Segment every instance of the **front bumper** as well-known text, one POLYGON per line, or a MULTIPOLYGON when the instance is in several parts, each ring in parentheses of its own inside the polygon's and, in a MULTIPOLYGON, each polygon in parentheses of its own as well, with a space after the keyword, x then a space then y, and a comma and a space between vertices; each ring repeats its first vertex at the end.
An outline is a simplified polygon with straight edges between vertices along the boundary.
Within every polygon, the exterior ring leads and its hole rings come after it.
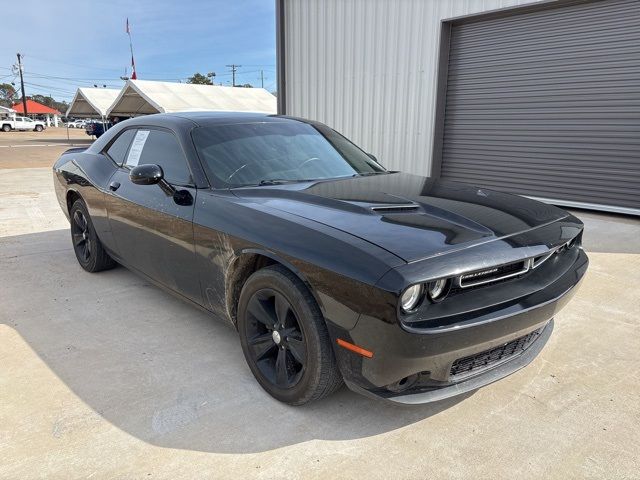
POLYGON ((540 329, 537 339, 523 352, 512 356, 504 362, 497 362, 496 367, 490 367, 475 375, 470 375, 465 379, 440 386, 421 386, 418 382, 405 391, 394 394, 382 394, 366 390, 358 385, 348 382, 346 383, 352 390, 365 395, 385 399, 394 403, 405 404, 420 404, 438 401, 469 392, 499 380, 513 373, 529 364, 541 351, 550 337, 554 326, 553 318, 540 329))
MULTIPOLYGON (((588 266, 588 259, 583 251, 579 250, 570 267, 543 288, 501 305, 494 305, 490 311, 479 312, 475 322, 469 321, 452 328, 418 330, 376 318, 371 315, 363 315, 352 330, 346 331, 329 324, 333 339, 342 338, 373 352, 373 358, 365 358, 340 348, 334 350, 346 384, 355 391, 401 404, 416 404, 436 401, 471 391, 507 376, 530 363, 544 347, 553 329, 553 318, 575 294, 588 266), (471 368, 461 373, 459 369, 461 362, 471 368)), ((510 288, 508 283, 495 287, 510 288)))

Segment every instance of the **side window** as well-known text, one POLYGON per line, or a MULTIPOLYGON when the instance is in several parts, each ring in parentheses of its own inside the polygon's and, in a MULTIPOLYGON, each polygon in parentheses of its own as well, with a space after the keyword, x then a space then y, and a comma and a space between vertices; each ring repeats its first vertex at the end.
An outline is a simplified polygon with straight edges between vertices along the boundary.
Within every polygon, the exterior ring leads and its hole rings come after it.
POLYGON ((107 155, 116 163, 119 165, 123 164, 132 139, 135 133, 135 130, 131 129, 130 130, 126 130, 117 137, 117 138, 106 151, 107 155))
POLYGON ((130 167, 146 164, 156 164, 162 167, 165 179, 170 183, 180 185, 187 185, 192 183, 191 177, 186 160, 178 142, 173 134, 159 130, 142 130, 137 130, 127 157, 126 165, 130 167))

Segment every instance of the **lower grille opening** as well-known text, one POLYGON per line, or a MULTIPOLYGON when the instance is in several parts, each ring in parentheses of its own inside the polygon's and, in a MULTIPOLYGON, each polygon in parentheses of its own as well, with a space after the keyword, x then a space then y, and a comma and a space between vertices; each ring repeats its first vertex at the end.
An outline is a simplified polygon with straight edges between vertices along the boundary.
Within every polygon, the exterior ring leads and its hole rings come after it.
POLYGON ((457 359, 453 364, 450 371, 450 379, 455 381, 463 377, 477 374, 499 365, 524 352, 539 336, 543 329, 542 328, 526 335, 500 346, 470 356, 457 359))

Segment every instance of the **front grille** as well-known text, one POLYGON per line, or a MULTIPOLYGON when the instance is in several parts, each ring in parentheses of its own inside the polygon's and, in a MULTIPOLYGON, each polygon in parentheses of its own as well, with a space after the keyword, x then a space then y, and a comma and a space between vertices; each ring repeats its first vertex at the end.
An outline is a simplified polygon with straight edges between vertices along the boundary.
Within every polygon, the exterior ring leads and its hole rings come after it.
POLYGON ((458 293, 463 290, 486 286, 523 277, 532 270, 537 268, 555 255, 559 255, 571 249, 577 244, 579 244, 579 236, 569 242, 554 248, 543 254, 519 261, 462 274, 455 279, 449 294, 453 294, 458 293))
POLYGON ((505 344, 483 352, 456 360, 453 364, 450 371, 450 378, 454 380, 492 368, 522 353, 533 344, 542 331, 542 328, 505 344))
POLYGON ((529 259, 511 263, 479 271, 472 272, 459 276, 459 284, 460 288, 469 288, 495 282, 501 280, 524 274, 529 270, 530 260, 529 259))
POLYGON ((532 263, 531 268, 534 269, 541 265, 546 261, 553 256, 553 254, 558 252, 554 250, 550 252, 533 258, 533 262, 532 263))

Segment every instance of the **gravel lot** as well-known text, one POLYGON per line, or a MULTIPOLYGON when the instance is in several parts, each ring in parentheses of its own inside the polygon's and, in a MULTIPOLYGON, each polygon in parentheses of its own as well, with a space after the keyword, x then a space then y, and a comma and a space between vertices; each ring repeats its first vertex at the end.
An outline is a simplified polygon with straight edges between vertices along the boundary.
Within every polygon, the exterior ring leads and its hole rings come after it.
POLYGON ((640 223, 636 218, 576 211, 586 224, 585 244, 592 264, 579 294, 558 316, 551 340, 533 364, 508 378, 466 396, 440 403, 408 408, 397 407, 364 398, 344 389, 326 400, 301 408, 287 407, 271 399, 258 387, 246 365, 234 330, 152 286, 122 267, 93 276, 79 269, 71 248, 67 223, 54 198, 50 166, 69 143, 88 143, 84 132, 74 131, 69 142, 64 129, 48 129, 44 134, 18 133, 0 134, 0 479, 63 478, 368 478, 638 478, 640 470, 640 330, 636 319, 640 305, 640 223))

